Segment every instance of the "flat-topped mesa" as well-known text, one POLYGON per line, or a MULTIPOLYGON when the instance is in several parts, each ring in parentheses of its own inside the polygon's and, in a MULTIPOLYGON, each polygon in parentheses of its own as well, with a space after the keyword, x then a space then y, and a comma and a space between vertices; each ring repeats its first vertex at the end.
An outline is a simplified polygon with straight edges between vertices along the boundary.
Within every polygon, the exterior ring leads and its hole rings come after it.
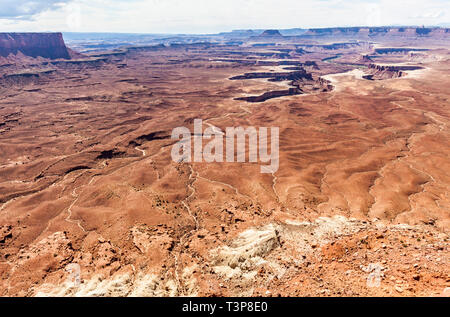
POLYGON ((70 54, 65 44, 61 33, 0 33, 0 56, 5 57, 11 54, 15 55, 20 52, 24 55, 32 57, 40 57, 52 59, 70 59, 70 54))
POLYGON ((368 74, 363 76, 364 79, 371 80, 379 80, 395 78, 403 77, 405 75, 405 71, 409 71, 418 70, 423 68, 419 66, 411 66, 405 65, 399 66, 385 65, 370 64, 368 67, 368 74))
POLYGON ((282 34, 277 30, 266 30, 260 35, 258 36, 262 37, 282 37, 282 34))
POLYGON ((423 68, 419 66, 407 65, 395 66, 397 65, 385 65, 371 64, 367 67, 370 69, 374 69, 378 71, 393 71, 391 72, 400 71, 409 71, 423 69, 423 68))

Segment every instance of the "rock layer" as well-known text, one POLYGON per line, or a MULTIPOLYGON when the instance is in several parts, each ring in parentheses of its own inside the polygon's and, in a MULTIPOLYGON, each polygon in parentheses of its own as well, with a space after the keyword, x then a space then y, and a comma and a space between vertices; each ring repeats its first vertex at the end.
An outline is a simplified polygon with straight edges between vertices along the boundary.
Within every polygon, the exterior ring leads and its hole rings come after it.
POLYGON ((0 33, 0 56, 6 57, 11 54, 15 55, 20 52, 27 56, 36 57, 41 57, 53 59, 63 58, 64 59, 71 59, 67 48, 65 44, 61 33, 0 33))
POLYGON ((410 71, 422 69, 422 67, 416 66, 396 66, 384 65, 370 64, 368 67, 368 75, 362 77, 369 80, 379 80, 386 79, 403 77, 405 75, 404 71, 410 71))
POLYGON ((432 37, 441 38, 450 36, 450 29, 446 28, 432 28, 400 27, 351 27, 345 28, 340 27, 336 28, 329 28, 309 29, 303 36, 317 36, 322 37, 331 36, 335 37, 342 36, 357 38, 363 37, 367 38, 380 37, 400 37, 404 38, 409 37, 432 37))

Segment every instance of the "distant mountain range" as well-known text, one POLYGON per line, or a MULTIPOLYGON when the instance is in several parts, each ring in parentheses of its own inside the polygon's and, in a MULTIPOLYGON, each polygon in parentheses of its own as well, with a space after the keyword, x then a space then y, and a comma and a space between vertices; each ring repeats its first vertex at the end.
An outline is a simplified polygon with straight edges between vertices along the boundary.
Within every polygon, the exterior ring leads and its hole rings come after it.
POLYGON ((445 40, 450 39, 450 28, 442 27, 386 26, 388 27, 344 27, 303 29, 299 28, 277 30, 273 29, 267 30, 254 29, 246 30, 236 30, 214 34, 200 34, 196 35, 186 34, 140 34, 118 33, 62 33, 13 33, 0 33, 0 56, 6 57, 10 54, 16 54, 20 52, 28 56, 34 57, 39 56, 49 58, 70 58, 70 52, 63 43, 66 42, 70 48, 80 52, 89 52, 112 50, 125 46, 186 44, 199 43, 222 43, 234 45, 239 45, 246 42, 265 43, 269 40, 274 43, 296 43, 307 40, 331 40, 335 41, 362 40, 391 39, 395 40, 400 39, 417 40, 421 41, 425 39, 445 40))

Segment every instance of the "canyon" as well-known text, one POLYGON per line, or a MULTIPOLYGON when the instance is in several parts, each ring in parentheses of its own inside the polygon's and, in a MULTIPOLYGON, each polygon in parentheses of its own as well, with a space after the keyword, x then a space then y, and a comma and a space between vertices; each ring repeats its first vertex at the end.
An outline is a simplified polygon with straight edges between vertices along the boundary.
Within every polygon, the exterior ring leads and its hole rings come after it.
POLYGON ((450 51, 447 28, 367 28, 363 27, 301 30, 236 31, 212 35, 137 36, 117 35, 120 40, 82 40, 82 35, 69 35, 66 44, 60 33, 0 33, 0 242, 0 296, 448 296, 450 291, 449 248, 450 208, 450 106, 450 51), (178 126, 193 129, 195 119, 202 119, 204 127, 279 127, 279 169, 273 173, 260 173, 260 164, 249 162, 173 162, 171 131, 178 126), (133 45, 117 45, 129 41, 133 45))

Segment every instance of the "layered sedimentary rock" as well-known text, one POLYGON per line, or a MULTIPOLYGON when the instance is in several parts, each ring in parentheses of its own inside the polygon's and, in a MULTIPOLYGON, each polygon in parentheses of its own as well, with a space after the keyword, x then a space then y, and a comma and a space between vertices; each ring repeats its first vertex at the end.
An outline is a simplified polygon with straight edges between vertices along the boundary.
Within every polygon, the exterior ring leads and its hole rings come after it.
POLYGON ((297 80, 303 78, 310 80, 312 80, 311 74, 306 72, 304 69, 300 69, 300 70, 292 72, 260 72, 246 73, 243 75, 235 76, 229 79, 232 80, 257 79, 263 79, 267 78, 268 80, 273 82, 287 80, 297 80))
POLYGON ((270 99, 286 96, 289 96, 302 94, 301 90, 297 88, 291 88, 284 90, 270 91, 258 96, 254 96, 235 98, 235 100, 241 100, 253 103, 259 102, 263 102, 270 99))
POLYGON ((62 58, 65 59, 69 59, 70 55, 64 41, 61 33, 0 33, 0 56, 6 57, 12 54, 16 55, 20 52, 26 56, 35 57, 39 57, 54 59, 62 58))
POLYGON ((410 48, 376 48, 375 51, 375 53, 379 55, 388 54, 392 54, 397 55, 401 54, 406 55, 413 51, 416 52, 426 51, 429 49, 410 48))
MULTIPOLYGON (((187 44, 96 52, 68 60, 25 57, 21 52, 8 58, 9 64, 0 68, 0 141, 0 296, 435 296, 449 293, 449 275, 450 181, 450 110, 449 41, 398 41, 383 37, 365 41, 318 39, 287 44, 287 36, 274 40, 270 37, 259 45, 187 44), (227 127, 279 127, 279 169, 272 174, 260 174, 262 162, 173 162, 171 153, 176 141, 170 138, 174 127, 187 127, 195 139, 199 134, 193 129, 195 118, 202 118, 205 129, 212 128, 216 141, 227 127), (371 74, 386 75, 388 80, 361 80, 361 76, 371 74), (411 48, 430 48, 411 59, 411 48), (404 68, 420 66, 425 69, 413 73, 404 68), (409 73, 400 79, 391 79, 399 71, 409 73)), ((245 149, 246 161, 251 151, 249 141, 245 149)), ((261 143, 257 149, 270 150, 261 143)))
MULTIPOLYGON (((312 74, 308 72, 300 66, 294 67, 297 71, 289 72, 262 72, 246 73, 243 75, 231 77, 230 80, 262 79, 266 79, 270 82, 290 81, 290 86, 293 86, 293 88, 269 91, 257 96, 250 96, 235 98, 235 100, 241 100, 254 103, 255 102, 263 102, 270 99, 286 96, 289 96, 303 94, 307 92, 328 91, 332 90, 333 88, 329 81, 326 80, 319 77, 317 80, 313 78, 312 74)), ((317 64, 313 62, 306 62, 305 65, 317 66, 317 64)))
POLYGON ((368 67, 368 75, 362 77, 369 80, 377 80, 395 78, 404 77, 404 71, 408 71, 417 70, 422 68, 418 66, 398 66, 384 65, 370 64, 368 67))
POLYGON ((325 37, 329 36, 336 37, 342 36, 346 37, 359 38, 388 37, 409 37, 413 38, 418 37, 428 37, 445 38, 450 37, 450 29, 446 28, 426 28, 422 27, 418 28, 414 27, 350 27, 346 28, 329 28, 311 29, 303 35, 309 37, 325 37))

